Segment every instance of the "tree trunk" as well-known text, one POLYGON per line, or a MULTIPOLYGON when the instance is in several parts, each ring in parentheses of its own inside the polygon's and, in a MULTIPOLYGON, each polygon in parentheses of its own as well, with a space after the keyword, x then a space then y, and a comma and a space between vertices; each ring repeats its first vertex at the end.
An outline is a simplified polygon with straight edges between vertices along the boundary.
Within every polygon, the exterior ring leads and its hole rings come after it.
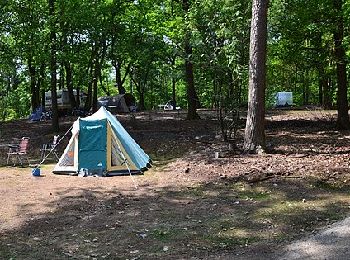
POLYGON ((142 84, 141 80, 137 82, 133 77, 131 77, 131 81, 133 81, 137 91, 139 95, 139 98, 138 109, 141 111, 145 110, 145 105, 144 92, 144 88, 145 90, 143 83, 142 84))
POLYGON ((138 91, 139 95, 139 109, 140 111, 144 111, 145 109, 145 105, 144 90, 144 83, 140 82, 137 86, 138 91))
POLYGON ((250 43, 249 74, 248 112, 247 117, 244 140, 244 151, 251 153, 258 153, 265 150, 265 99, 266 77, 266 57, 267 35, 267 22, 268 0, 253 0, 250 43))
MULTIPOLYGON (((95 68, 96 72, 96 76, 97 82, 100 81, 100 86, 101 88, 105 93, 108 97, 110 95, 109 91, 103 84, 102 69, 102 65, 104 62, 104 61, 107 51, 106 35, 102 33, 101 40, 97 42, 98 46, 96 54, 97 59, 96 60, 96 64, 95 68)), ((96 93, 96 100, 92 102, 96 102, 96 110, 97 108, 97 90, 96 93)), ((96 82, 96 91, 98 86, 96 82)))
POLYGON ((340 129, 350 129, 350 124, 348 112, 347 87, 346 59, 345 51, 343 46, 344 32, 344 24, 342 10, 343 0, 333 0, 334 7, 337 12, 336 27, 335 31, 333 35, 334 39, 334 52, 336 61, 337 79, 338 86, 337 97, 337 107, 338 113, 337 124, 340 129))
POLYGON ((30 82, 31 100, 31 107, 33 112, 39 107, 40 103, 40 99, 39 92, 37 88, 36 74, 36 70, 33 64, 33 62, 31 58, 29 58, 28 63, 28 69, 30 77, 30 82))
POLYGON ((331 95, 332 97, 330 85, 330 80, 328 76, 325 71, 324 66, 321 64, 320 63, 319 70, 319 104, 325 109, 332 109, 332 106, 331 95))
MULTIPOLYGON (((71 65, 69 61, 65 61, 64 63, 65 67, 66 74, 65 72, 66 78, 66 85, 68 92, 70 104, 72 109, 78 108, 77 107, 77 101, 75 96, 74 95, 73 84, 72 69, 71 65)), ((77 97, 78 99, 78 96, 77 97)))
POLYGON ((41 66, 40 66, 38 78, 38 82, 37 86, 39 99, 38 102, 44 110, 45 108, 45 64, 46 63, 42 62, 41 66))
POLYGON ((45 103, 45 89, 43 88, 42 87, 40 95, 41 97, 41 105, 44 110, 46 110, 45 103))
POLYGON ((176 100, 176 80, 174 72, 175 68, 176 57, 175 56, 172 60, 172 67, 173 71, 172 76, 172 98, 173 106, 173 110, 176 110, 176 105, 177 107, 176 100))
POLYGON ((309 87, 309 76, 307 71, 305 72, 304 72, 302 77, 303 77, 302 83, 303 85, 303 105, 309 105, 310 88, 309 87))
POLYGON ((135 84, 139 95, 139 109, 140 111, 144 111, 145 109, 145 103, 144 92, 144 88, 143 84, 145 83, 140 82, 137 84, 135 84))
POLYGON ((59 74, 58 81, 58 89, 64 89, 65 83, 65 71, 64 67, 63 62, 59 62, 58 71, 58 76, 59 74))
POLYGON ((55 21, 55 0, 49 0, 49 13, 51 21, 50 32, 50 42, 51 40, 50 49, 50 70, 51 81, 50 83, 51 87, 51 91, 52 113, 52 127, 54 132, 59 132, 59 119, 58 115, 57 94, 57 74, 56 70, 57 65, 56 56, 56 42, 55 21))
POLYGON ((176 98, 176 80, 173 76, 172 81, 172 96, 173 110, 176 110, 177 105, 176 98))
MULTIPOLYGON (((92 72, 90 72, 90 79, 88 83, 87 95, 84 107, 85 112, 86 111, 90 111, 92 104, 92 93, 93 79, 92 72)), ((91 69, 92 71, 92 68, 91 69)))
MULTIPOLYGON (((191 36, 191 32, 188 27, 186 24, 185 33, 184 45, 185 53, 185 69, 187 92, 188 109, 187 118, 189 120, 199 119, 200 118, 196 110, 198 102, 198 97, 196 93, 194 82, 194 78, 192 58, 192 47, 190 42, 191 36)), ((185 17, 188 14, 190 5, 189 0, 183 0, 182 6, 185 13, 185 17)))
POLYGON ((129 89, 131 94, 133 95, 133 79, 132 81, 133 77, 132 72, 130 72, 130 76, 129 79, 130 77, 129 84, 129 89))
POLYGON ((125 88, 123 85, 126 79, 126 78, 130 72, 131 67, 131 63, 129 63, 125 70, 124 76, 122 76, 122 64, 120 61, 116 60, 114 61, 113 62, 113 67, 114 65, 116 75, 115 76, 116 83, 115 83, 118 90, 119 94, 125 94, 126 92, 125 88))
POLYGON ((318 79, 319 83, 318 95, 319 103, 320 106, 324 107, 324 92, 325 88, 324 87, 325 77, 325 73, 324 68, 322 64, 320 64, 318 69, 319 75, 318 79))
POLYGON ((115 73, 116 86, 118 90, 119 94, 126 94, 124 93, 123 92, 123 88, 122 84, 123 86, 122 80, 121 67, 120 62, 116 61, 114 63, 115 72, 116 74, 115 73))
POLYGON ((332 100, 332 95, 331 80, 329 76, 327 76, 324 81, 323 84, 323 102, 324 109, 333 109, 332 100))
POLYGON ((84 110, 89 112, 92 106, 93 85, 94 71, 94 60, 96 57, 96 50, 95 52, 96 47, 94 45, 92 46, 93 50, 91 54, 91 58, 90 58, 88 67, 87 72, 89 79, 87 93, 86 102, 85 100, 84 110))
MULTIPOLYGON (((64 2, 60 2, 60 25, 62 33, 62 42, 61 40, 62 47, 61 47, 65 55, 62 65, 64 68, 65 73, 63 73, 63 67, 62 70, 62 75, 59 75, 63 78, 63 74, 65 74, 65 81, 69 99, 70 105, 72 110, 76 108, 77 108, 77 103, 75 95, 74 97, 73 84, 73 78, 72 67, 71 63, 69 59, 70 58, 69 45, 72 44, 73 46, 73 42, 69 43, 68 41, 67 32, 68 30, 64 20, 63 19, 64 14, 65 10, 64 2)), ((64 80, 62 79, 62 84, 64 84, 64 80)))
POLYGON ((96 112, 97 110, 97 100, 98 92, 97 94, 98 88, 98 61, 96 60, 95 62, 93 78, 93 89, 92 104, 92 108, 93 112, 96 112))

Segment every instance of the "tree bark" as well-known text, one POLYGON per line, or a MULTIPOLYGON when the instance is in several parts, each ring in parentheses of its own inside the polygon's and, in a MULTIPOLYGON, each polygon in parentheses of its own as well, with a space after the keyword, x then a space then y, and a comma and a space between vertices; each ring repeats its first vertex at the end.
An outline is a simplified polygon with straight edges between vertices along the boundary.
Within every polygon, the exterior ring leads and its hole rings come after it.
POLYGON ((45 108, 45 76, 46 78, 45 72, 45 68, 46 66, 44 62, 42 62, 42 63, 39 70, 38 85, 38 89, 41 102, 41 104, 39 100, 39 102, 44 110, 45 108))
POLYGON ((321 106, 325 109, 332 109, 332 102, 331 97, 332 95, 330 85, 330 81, 329 77, 326 73, 323 65, 321 64, 320 63, 319 70, 319 102, 321 106))
POLYGON ((56 43, 55 20, 55 0, 48 0, 49 2, 49 15, 51 20, 50 33, 50 42, 51 40, 50 49, 50 73, 51 79, 50 83, 51 87, 51 92, 52 112, 52 127, 54 132, 59 132, 59 119, 58 115, 57 94, 57 73, 56 68, 57 70, 56 49, 56 43))
POLYGON ((174 77, 172 79, 172 96, 173 110, 176 110, 177 105, 176 98, 176 81, 174 77))
POLYGON ((93 92, 93 87, 94 69, 94 60, 96 57, 96 48, 92 43, 92 50, 93 48, 91 55, 88 66, 87 73, 89 75, 89 79, 87 93, 86 99, 84 107, 85 112, 86 111, 90 111, 90 110, 92 106, 92 102, 93 96, 92 98, 93 92))
POLYGON ((115 73, 116 84, 118 91, 119 94, 126 94, 121 92, 123 92, 122 74, 121 71, 121 66, 120 62, 116 61, 115 61, 114 65, 115 71, 116 75, 115 73))
POLYGON ((175 71, 174 73, 175 69, 176 61, 176 56, 175 56, 171 58, 172 72, 171 80, 172 84, 172 96, 173 110, 176 110, 176 84, 175 71))
POLYGON ((39 107, 40 103, 40 95, 37 84, 36 75, 37 74, 36 71, 34 64, 33 66, 33 62, 32 58, 29 58, 28 63, 28 69, 30 77, 30 81, 31 99, 31 107, 33 112, 39 107))
POLYGON ((115 76, 116 84, 119 94, 125 94, 126 91, 124 86, 123 85, 126 79, 126 78, 130 72, 131 67, 131 63, 128 64, 125 70, 124 76, 122 76, 122 62, 118 61, 119 60, 114 60, 113 63, 113 67, 114 65, 116 75, 115 76))
MULTIPOLYGON (((74 43, 68 41, 67 31, 68 31, 65 21, 63 20, 63 16, 65 11, 65 7, 63 2, 61 2, 60 5, 60 26, 62 33, 62 46, 61 48, 65 54, 62 62, 63 64, 65 73, 63 73, 63 67, 62 70, 62 74, 65 74, 65 79, 66 87, 68 91, 69 100, 70 104, 72 110, 76 108, 77 108, 77 101, 75 95, 74 97, 73 82, 73 75, 71 62, 69 59, 71 55, 69 51, 69 45, 74 43)), ((62 84, 64 84, 64 80, 62 79, 62 84)), ((63 75, 59 75, 62 77, 63 78, 63 75)))
POLYGON ((322 64, 320 64, 318 70, 319 73, 318 78, 319 87, 318 92, 319 105, 323 107, 324 107, 324 91, 325 73, 324 68, 322 64))
POLYGON ((93 82, 93 88, 92 105, 92 111, 95 112, 97 111, 97 100, 98 92, 97 94, 98 88, 98 62, 96 59, 94 67, 93 82))
POLYGON ((309 87, 309 78, 308 71, 305 71, 303 74, 302 78, 303 90, 303 105, 309 105, 310 88, 309 87))
POLYGON ((144 89, 145 89, 144 86, 145 82, 144 84, 141 79, 138 83, 133 77, 131 79, 134 83, 137 91, 139 95, 139 100, 138 109, 141 111, 145 110, 145 106, 144 89))
MULTIPOLYGON (((197 105, 199 102, 197 94, 195 89, 194 78, 193 66, 192 59, 192 47, 190 42, 191 36, 191 32, 187 27, 187 25, 185 25, 185 36, 184 40, 185 58, 185 69, 187 92, 188 109, 187 118, 189 120, 199 119, 200 118, 196 111, 197 107, 197 105)), ((188 14, 190 6, 189 0, 183 0, 182 5, 184 13, 185 11, 185 17, 188 14)))
POLYGON ((245 130, 244 143, 244 148, 245 152, 254 153, 258 153, 265 150, 265 99, 266 77, 266 57, 267 35, 267 22, 268 0, 253 0, 252 11, 251 31, 250 38, 249 78, 248 111, 245 130))
POLYGON ((142 111, 146 110, 145 102, 145 98, 144 93, 145 95, 144 88, 145 90, 144 86, 144 83, 140 83, 141 87, 140 85, 139 94, 139 110, 142 111))
POLYGON ((90 110, 92 106, 92 93, 93 77, 93 71, 92 73, 93 68, 91 66, 89 69, 89 79, 87 93, 86 99, 84 107, 85 112, 86 111, 90 111, 90 110))
POLYGON ((344 24, 342 10, 343 0, 333 0, 334 7, 337 12, 336 24, 336 28, 333 35, 334 39, 334 53, 336 62, 337 78, 338 87, 337 96, 337 107, 338 113, 337 124, 340 129, 350 129, 350 124, 348 112, 349 108, 348 106, 347 93, 347 81, 346 64, 347 66, 346 60, 346 56, 345 51, 343 46, 344 32, 344 24))
POLYGON ((324 109, 333 109, 332 98, 332 91, 333 93, 331 86, 332 82, 330 77, 328 75, 324 81, 324 85, 323 88, 324 88, 323 92, 324 100, 323 98, 324 105, 324 109))
POLYGON ((72 71, 72 67, 69 61, 65 61, 64 64, 65 65, 66 85, 68 92, 70 104, 72 109, 78 108, 77 107, 77 102, 76 98, 78 99, 79 98, 77 95, 77 97, 74 96, 73 81, 72 71))

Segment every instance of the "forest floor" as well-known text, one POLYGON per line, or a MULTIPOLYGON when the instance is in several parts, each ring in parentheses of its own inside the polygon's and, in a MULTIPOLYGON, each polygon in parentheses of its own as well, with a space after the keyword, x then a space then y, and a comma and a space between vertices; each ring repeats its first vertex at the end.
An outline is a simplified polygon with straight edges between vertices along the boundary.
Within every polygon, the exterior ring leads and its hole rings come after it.
MULTIPOLYGON (((331 111, 311 110, 303 111, 275 110, 267 112, 267 153, 260 155, 246 155, 228 150, 228 146, 218 138, 219 128, 213 111, 199 111, 202 119, 193 122, 184 120, 184 112, 159 112, 139 113, 135 116, 123 115, 117 117, 132 136, 151 157, 154 163, 153 167, 143 175, 102 178, 52 175, 53 161, 41 166, 41 177, 31 177, 32 167, 0 167, 0 259, 247 259, 269 259, 292 241, 313 234, 339 220, 345 219, 350 212, 350 164, 350 131, 337 131, 335 124, 335 113, 331 111), (215 160, 214 153, 219 151, 220 157, 215 160)), ((41 144, 51 141, 53 135, 50 129, 50 122, 29 123, 26 119, 0 124, 0 144, 6 144, 13 142, 12 138, 26 136, 31 138, 30 160, 33 165, 39 161, 41 144)), ((75 118, 67 117, 61 123, 61 136, 71 125, 75 118)), ((0 164, 5 164, 7 148, 3 145, 0 149, 0 164)), ((238 149, 242 141, 243 123, 238 133, 238 149)), ((58 148, 61 153, 70 138, 65 138, 58 148)))

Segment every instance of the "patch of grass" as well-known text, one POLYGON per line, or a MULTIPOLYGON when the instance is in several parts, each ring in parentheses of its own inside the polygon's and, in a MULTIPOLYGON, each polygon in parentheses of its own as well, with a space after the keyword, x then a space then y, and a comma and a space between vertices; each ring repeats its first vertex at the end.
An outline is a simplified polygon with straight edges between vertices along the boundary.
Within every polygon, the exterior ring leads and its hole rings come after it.
POLYGON ((324 219, 324 220, 335 221, 342 219, 347 212, 349 211, 349 207, 346 205, 342 205, 341 203, 337 203, 327 207, 328 208, 324 211, 321 211, 318 217, 324 219))
POLYGON ((257 191, 251 190, 253 191, 243 191, 239 192, 238 198, 241 199, 249 199, 258 201, 262 201, 269 200, 271 198, 271 194, 266 192, 257 191))
POLYGON ((183 195, 197 197, 205 196, 205 194, 204 190, 202 186, 196 186, 192 187, 187 187, 187 189, 182 192, 183 195))
POLYGON ((217 230, 226 230, 232 228, 234 225, 234 220, 232 219, 222 219, 222 220, 216 223, 214 223, 214 225, 217 230))
POLYGON ((150 232, 150 237, 159 241, 164 242, 168 242, 173 240, 173 239, 181 234, 181 231, 177 229, 163 228, 157 228, 159 229, 155 229, 150 232))
POLYGON ((204 238, 212 247, 217 248, 231 248, 237 246, 247 246, 252 243, 255 243, 261 240, 259 237, 252 236, 242 237, 231 236, 220 234, 216 235, 209 235, 204 238))
POLYGON ((343 185, 338 182, 332 182, 334 183, 327 182, 320 180, 316 180, 313 184, 312 186, 318 189, 322 189, 328 191, 343 191, 344 189, 344 185, 343 185))
POLYGON ((226 218, 211 222, 206 224, 210 226, 208 233, 204 233, 202 239, 205 240, 210 241, 210 244, 214 244, 215 247, 223 247, 222 245, 229 247, 237 245, 241 246, 250 243, 259 241, 264 237, 261 237, 261 233, 256 233, 256 229, 257 231, 261 225, 257 223, 253 223, 245 218, 240 214, 236 214, 238 215, 231 218, 226 218))
POLYGON ((0 242, 0 258, 3 259, 16 259, 16 254, 12 253, 8 246, 4 245, 0 242))

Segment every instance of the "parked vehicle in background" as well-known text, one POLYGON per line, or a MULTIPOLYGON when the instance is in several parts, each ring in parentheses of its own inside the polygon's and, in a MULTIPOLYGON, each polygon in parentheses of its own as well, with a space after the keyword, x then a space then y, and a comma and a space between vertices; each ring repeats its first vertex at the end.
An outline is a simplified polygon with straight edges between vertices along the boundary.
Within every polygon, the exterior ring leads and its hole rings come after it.
MULTIPOLYGON (((72 110, 69 99, 69 95, 68 90, 64 89, 60 89, 62 90, 57 90, 57 101, 58 109, 62 114, 62 112, 66 113, 72 110)), ((51 91, 47 91, 49 92, 45 92, 45 107, 47 110, 51 108, 52 104, 51 95, 51 91)), ((80 109, 83 109, 85 103, 85 99, 82 93, 79 96, 80 109)), ((73 93, 76 100, 77 100, 77 91, 73 89, 73 93)))
MULTIPOLYGON (((174 109, 173 101, 171 100, 166 103, 167 104, 162 105, 158 105, 158 109, 164 110, 167 111, 174 110, 173 107, 174 109)), ((180 110, 181 108, 178 106, 176 106, 176 110, 180 110)))

